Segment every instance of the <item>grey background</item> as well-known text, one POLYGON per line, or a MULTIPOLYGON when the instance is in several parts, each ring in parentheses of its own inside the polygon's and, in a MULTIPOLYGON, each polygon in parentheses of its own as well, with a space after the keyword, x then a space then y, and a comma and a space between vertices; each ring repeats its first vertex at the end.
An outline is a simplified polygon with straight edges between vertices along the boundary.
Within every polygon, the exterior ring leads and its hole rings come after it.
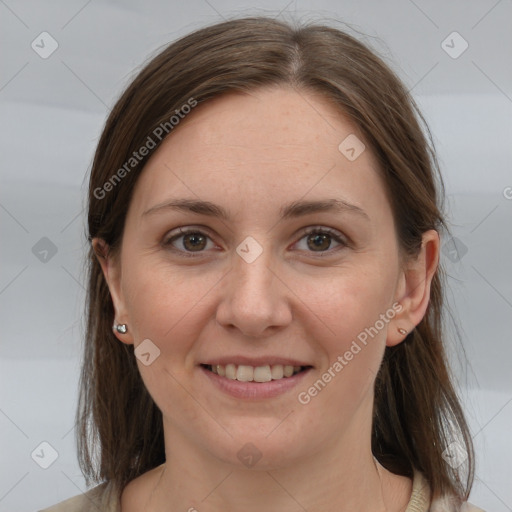
MULTIPOLYGON (((73 428, 81 352, 84 294, 82 260, 85 249, 84 197, 93 152, 109 110, 138 67, 162 45, 206 24, 245 14, 268 14, 326 21, 335 17, 367 35, 363 40, 375 48, 399 74, 412 91, 433 132, 447 188, 449 218, 456 241, 446 241, 442 256, 450 276, 449 301, 461 327, 462 347, 452 335, 448 347, 460 395, 468 415, 477 452, 476 481, 469 501, 490 512, 512 511, 512 489, 510 477, 512 409, 511 344, 512 310, 511 248, 512 178, 512 0, 428 1, 413 0, 373 1, 342 0, 240 2, 220 0, 191 0, 185 3, 158 1, 26 1, 0 0, 0 133, 1 149, 0 226, 1 230, 0 305, 1 344, 0 363, 0 511, 38 510, 86 490, 76 460, 73 428), (30 45, 45 30, 59 43, 56 51, 44 60, 30 45), (470 46, 457 59, 447 54, 441 43, 456 30, 470 46), (34 450, 41 455, 40 443, 48 442, 59 455, 49 469, 43 469, 30 457, 34 450), (48 254, 39 251, 53 246, 48 254), (470 363, 465 365, 463 349, 470 363)), ((449 43, 455 51, 462 48, 460 39, 449 43)))

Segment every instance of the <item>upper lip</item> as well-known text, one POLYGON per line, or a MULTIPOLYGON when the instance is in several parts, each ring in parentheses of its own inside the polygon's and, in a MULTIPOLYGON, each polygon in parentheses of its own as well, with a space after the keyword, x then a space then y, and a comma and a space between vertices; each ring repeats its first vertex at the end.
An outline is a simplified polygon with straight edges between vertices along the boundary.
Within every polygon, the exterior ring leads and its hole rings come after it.
POLYGON ((208 360, 200 363, 206 365, 219 365, 226 366, 227 364, 244 365, 256 367, 268 365, 273 366, 271 365, 309 366, 313 366, 309 364, 299 360, 276 356, 264 356, 252 358, 250 357, 238 355, 226 356, 208 360))

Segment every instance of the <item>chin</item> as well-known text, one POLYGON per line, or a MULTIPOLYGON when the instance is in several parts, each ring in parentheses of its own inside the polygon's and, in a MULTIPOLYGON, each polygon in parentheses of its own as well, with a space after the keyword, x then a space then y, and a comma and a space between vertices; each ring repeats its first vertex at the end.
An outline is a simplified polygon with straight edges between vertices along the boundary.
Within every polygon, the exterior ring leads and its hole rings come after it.
POLYGON ((300 447, 309 445, 303 436, 278 435, 276 427, 279 423, 274 423, 271 428, 256 431, 244 430, 244 434, 235 435, 225 443, 215 443, 217 449, 214 455, 230 465, 235 465, 238 469, 267 470, 282 469, 296 463, 298 459, 305 456, 300 447))

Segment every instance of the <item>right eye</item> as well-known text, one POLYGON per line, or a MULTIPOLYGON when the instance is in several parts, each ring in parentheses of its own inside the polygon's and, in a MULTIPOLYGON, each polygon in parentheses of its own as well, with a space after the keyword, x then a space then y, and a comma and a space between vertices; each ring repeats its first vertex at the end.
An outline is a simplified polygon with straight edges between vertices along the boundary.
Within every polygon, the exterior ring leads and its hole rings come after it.
POLYGON ((197 229, 190 228, 186 229, 178 228, 178 234, 169 237, 165 239, 162 245, 174 252, 180 253, 187 257, 196 257, 193 253, 197 252, 201 253, 207 244, 207 239, 211 238, 205 233, 197 229), (182 238, 183 239, 181 243, 182 249, 179 249, 174 246, 175 241, 182 238))

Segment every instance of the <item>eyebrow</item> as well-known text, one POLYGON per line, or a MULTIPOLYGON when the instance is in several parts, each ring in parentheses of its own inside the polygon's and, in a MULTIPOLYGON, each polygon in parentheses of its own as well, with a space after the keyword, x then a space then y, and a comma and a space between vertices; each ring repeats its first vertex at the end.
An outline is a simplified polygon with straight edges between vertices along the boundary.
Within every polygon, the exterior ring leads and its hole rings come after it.
MULTIPOLYGON (((304 216, 309 214, 321 212, 350 213, 356 214, 370 222, 368 214, 362 209, 357 206, 340 199, 324 199, 326 200, 308 201, 296 201, 284 206, 280 210, 280 218, 283 220, 304 216)), ((232 217, 227 210, 220 206, 208 201, 182 198, 183 199, 172 199, 156 205, 145 211, 142 216, 163 212, 170 210, 182 211, 220 218, 227 221, 232 217)))

